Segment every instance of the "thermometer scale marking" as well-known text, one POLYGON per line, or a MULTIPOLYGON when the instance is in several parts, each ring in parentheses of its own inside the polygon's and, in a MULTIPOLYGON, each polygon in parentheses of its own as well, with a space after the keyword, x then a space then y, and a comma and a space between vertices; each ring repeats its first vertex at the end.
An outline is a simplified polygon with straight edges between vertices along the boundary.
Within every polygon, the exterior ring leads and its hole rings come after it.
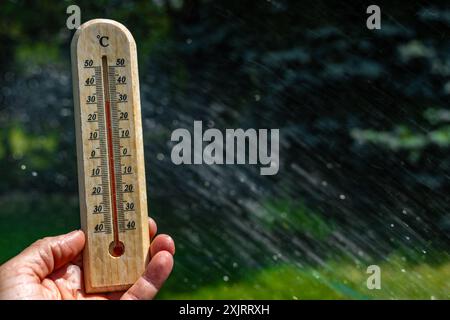
MULTIPOLYGON (((102 201, 97 207, 98 209, 100 205, 101 210, 97 209, 100 213, 103 212, 103 221, 105 228, 105 232, 109 234, 112 232, 112 227, 110 211, 109 198, 108 164, 105 156, 102 156, 107 154, 107 148, 106 143, 104 139, 100 139, 99 144, 100 156, 101 162, 100 166, 102 183, 101 183, 103 192, 102 195, 102 201)), ((95 80, 96 90, 97 104, 98 128, 100 137, 106 137, 105 122, 105 115, 103 105, 104 96, 102 82, 102 72, 99 66, 94 66, 95 74, 95 80)), ((95 213, 95 208, 92 212, 95 213)))
MULTIPOLYGON (((106 115, 106 132, 108 151, 108 161, 111 196, 111 211, 113 227, 114 239, 112 245, 111 255, 118 256, 123 254, 124 247, 119 238, 119 225, 117 193, 117 181, 121 186, 121 180, 119 177, 116 181, 116 174, 118 167, 120 171, 121 165, 120 157, 117 152, 118 147, 117 122, 118 121, 117 114, 111 105, 110 86, 114 86, 113 82, 109 80, 110 74, 106 56, 102 56, 103 91, 104 101, 104 111, 106 115), (115 133, 113 138, 113 132, 115 133)), ((116 93, 114 89, 112 93, 116 93)), ((111 87, 112 89, 116 87, 111 87)))

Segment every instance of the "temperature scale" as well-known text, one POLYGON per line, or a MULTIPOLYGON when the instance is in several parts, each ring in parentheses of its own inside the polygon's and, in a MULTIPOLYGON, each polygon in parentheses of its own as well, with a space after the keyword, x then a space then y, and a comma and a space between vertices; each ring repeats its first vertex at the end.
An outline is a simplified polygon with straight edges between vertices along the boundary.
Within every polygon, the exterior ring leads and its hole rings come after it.
POLYGON ((85 289, 87 293, 126 290, 141 276, 148 261, 149 238, 144 161, 136 45, 131 33, 121 24, 113 20, 101 19, 94 19, 83 24, 74 35, 71 47, 77 152, 81 226, 86 235, 86 244, 83 254, 85 289))

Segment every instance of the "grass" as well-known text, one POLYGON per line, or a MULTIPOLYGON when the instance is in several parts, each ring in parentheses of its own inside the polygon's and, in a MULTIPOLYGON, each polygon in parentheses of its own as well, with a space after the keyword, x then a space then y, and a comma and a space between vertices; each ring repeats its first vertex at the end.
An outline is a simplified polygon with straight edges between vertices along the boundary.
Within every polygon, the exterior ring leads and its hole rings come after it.
MULTIPOLYGON (((196 274, 197 270, 192 266, 192 253, 189 248, 182 249, 191 240, 174 229, 177 238, 178 252, 175 259, 175 269, 167 284, 159 294, 158 299, 450 299, 450 255, 446 254, 427 254, 427 258, 416 259, 412 262, 406 258, 407 254, 400 250, 378 264, 381 269, 381 290, 369 290, 366 286, 367 275, 365 265, 357 265, 351 261, 335 260, 328 261, 324 266, 305 266, 301 268, 291 264, 280 264, 268 266, 258 270, 248 269, 240 269, 239 276, 232 274, 224 279, 220 269, 208 268, 208 279, 223 279, 218 281, 205 281, 205 274, 196 274), (188 272, 192 277, 189 283, 182 282, 188 272), (427 259, 436 256, 440 259, 427 259)), ((65 233, 79 227, 78 198, 72 195, 10 194, 0 197, 0 264, 14 256, 31 243, 42 237, 65 233)), ((302 228, 309 225, 301 221, 302 228)))
POLYGON ((237 282, 226 282, 201 288, 196 291, 181 293, 162 291, 158 298, 163 299, 450 299, 450 262, 437 266, 422 264, 412 266, 403 272, 396 263, 381 264, 381 290, 369 290, 366 285, 366 280, 369 275, 365 273, 365 269, 356 267, 350 264, 330 263, 326 269, 309 267, 301 269, 291 265, 286 265, 261 271, 237 282))
POLYGON ((73 196, 57 195, 25 194, 10 194, 0 198, 0 235, 0 264, 19 253, 23 249, 38 239, 47 236, 53 236, 69 232, 80 228, 78 205, 78 199, 73 196))

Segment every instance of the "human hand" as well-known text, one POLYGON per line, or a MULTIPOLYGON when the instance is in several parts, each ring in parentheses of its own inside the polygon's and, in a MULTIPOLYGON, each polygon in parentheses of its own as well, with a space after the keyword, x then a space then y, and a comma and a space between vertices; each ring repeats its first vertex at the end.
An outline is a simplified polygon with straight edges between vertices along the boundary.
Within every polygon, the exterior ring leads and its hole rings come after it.
POLYGON ((125 292, 114 292, 102 294, 88 294, 84 291, 82 259, 81 253, 85 244, 85 234, 79 230, 66 234, 54 237, 50 237, 38 240, 15 257, 0 266, 0 300, 25 299, 47 300, 72 299, 135 299, 144 300, 153 299, 173 269, 173 255, 175 251, 175 246, 171 236, 161 234, 155 237, 157 230, 157 226, 153 219, 149 219, 149 229, 151 242, 150 249, 151 259, 143 275, 136 281, 132 287, 125 292))

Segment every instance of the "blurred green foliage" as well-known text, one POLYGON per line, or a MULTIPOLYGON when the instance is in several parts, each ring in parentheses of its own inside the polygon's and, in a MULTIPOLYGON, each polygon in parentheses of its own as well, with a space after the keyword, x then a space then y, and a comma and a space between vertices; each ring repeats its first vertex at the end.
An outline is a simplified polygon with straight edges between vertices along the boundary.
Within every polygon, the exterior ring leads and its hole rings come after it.
POLYGON ((410 150, 418 150, 423 149, 430 145, 434 144, 441 147, 448 147, 450 144, 450 125, 448 124, 450 120, 450 115, 448 110, 444 109, 429 108, 424 111, 423 118, 435 127, 425 132, 422 128, 421 132, 415 132, 410 128, 404 125, 398 125, 391 131, 379 131, 368 129, 354 129, 350 132, 353 138, 360 143, 371 143, 378 144, 387 148, 397 151, 401 149, 410 150))
POLYGON ((17 254, 24 248, 38 239, 49 236, 65 233, 69 230, 80 229, 78 205, 78 198, 73 196, 64 196, 60 194, 50 194, 44 195, 40 193, 34 193, 25 195, 17 193, 11 193, 0 196, 0 206, 2 209, 1 215, 0 232, 3 236, 0 241, 0 264, 17 254))
POLYGON ((258 209, 261 220, 266 224, 267 228, 284 233, 297 234, 302 234, 306 236, 320 241, 325 239, 331 235, 332 231, 336 229, 336 226, 332 219, 325 220, 325 218, 318 215, 308 208, 302 203, 297 200, 285 199, 275 199, 277 200, 270 201, 261 208, 258 209))
MULTIPOLYGON (((176 266, 160 298, 448 298, 450 207, 450 115, 448 110, 449 84, 449 32, 448 5, 445 1, 383 4, 382 30, 369 32, 365 27, 365 4, 336 1, 252 1, 222 0, 136 1, 77 1, 82 10, 82 21, 100 17, 118 20, 130 29, 138 45, 139 65, 150 215, 158 221, 159 229, 172 235, 177 243, 176 266), (203 120, 216 128, 281 128, 281 171, 276 177, 260 177, 253 168, 175 167, 170 162, 170 133, 174 128, 191 126, 193 120, 203 120), (363 288, 367 263, 381 263, 386 290, 369 292, 363 288)), ((33 1, 17 0, 0 2, 0 233, 0 263, 8 259, 38 238, 66 232, 79 227, 79 218, 69 50, 72 32, 65 28, 67 1, 33 1)))
MULTIPOLYGON (((0 138, 3 142, 3 150, 7 149, 9 150, 8 155, 12 156, 15 159, 29 164, 33 168, 40 170, 46 169, 52 164, 49 160, 54 153, 57 152, 58 142, 57 133, 48 133, 42 136, 35 136, 26 132, 19 123, 14 123, 8 128, 2 128, 0 132, 0 138)), ((4 152, 2 156, 6 157, 6 152, 4 152)))

